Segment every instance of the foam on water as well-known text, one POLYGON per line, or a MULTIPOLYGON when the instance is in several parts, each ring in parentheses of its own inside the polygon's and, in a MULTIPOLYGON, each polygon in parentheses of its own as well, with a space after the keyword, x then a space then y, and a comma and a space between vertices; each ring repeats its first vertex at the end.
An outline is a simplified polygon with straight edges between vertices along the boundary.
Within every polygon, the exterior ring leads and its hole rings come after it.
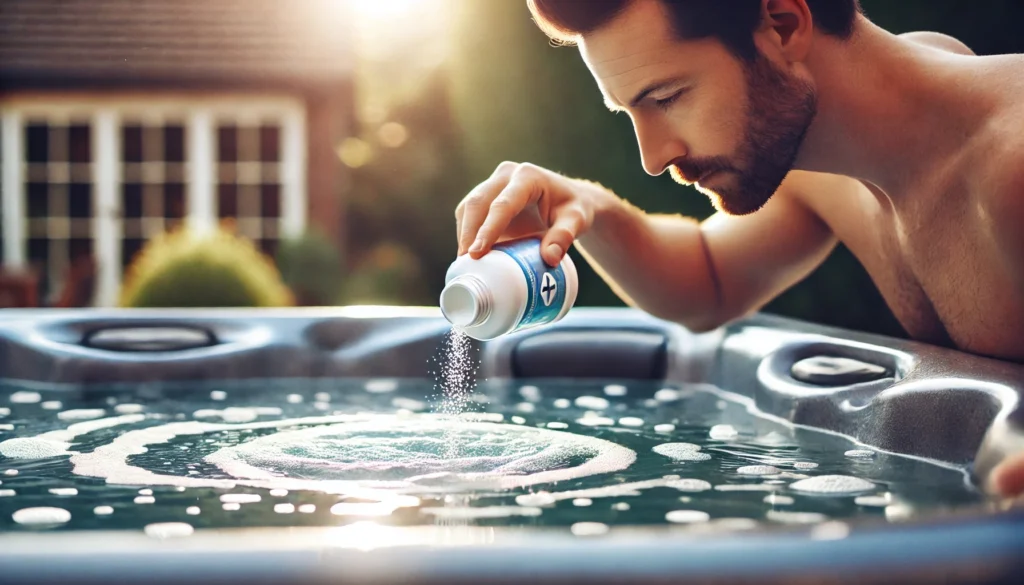
POLYGON ((96 506, 93 510, 94 514, 98 516, 103 516, 113 514, 114 510, 112 506, 96 506))
POLYGON ((682 523, 687 524, 691 523, 706 522, 710 520, 710 516, 707 512, 695 510, 675 510, 667 513, 665 517, 666 520, 671 523, 682 523))
POLYGON ((742 475, 761 476, 771 476, 779 474, 782 471, 776 467, 769 465, 752 465, 750 466, 744 466, 737 469, 737 473, 742 475))
POLYGON ((18 510, 12 514, 12 518, 16 523, 24 525, 43 525, 62 524, 71 520, 71 513, 65 509, 53 507, 32 507, 18 510))
POLYGON ((574 402, 577 407, 582 408, 596 410, 603 410, 608 408, 610 404, 608 400, 602 397, 585 395, 576 398, 574 402))
POLYGON ((435 507, 421 508, 419 512, 439 518, 464 520, 473 519, 482 519, 505 518, 517 516, 531 517, 540 516, 542 512, 541 508, 525 506, 496 506, 482 507, 460 506, 435 507))
POLYGON ((576 536, 582 537, 593 536, 599 536, 608 533, 610 528, 607 524, 596 522, 578 522, 573 524, 570 528, 571 533, 576 536))
POLYGON ((150 524, 144 527, 144 533, 148 536, 158 539, 163 539, 190 536, 194 532, 194 528, 189 524, 181 522, 165 522, 163 523, 156 523, 150 524))
POLYGON ((57 416, 61 420, 73 421, 74 420, 87 420, 100 418, 106 415, 106 409, 75 409, 59 412, 57 416))
POLYGON ((824 475, 801 480, 789 485, 790 489, 811 494, 832 495, 843 495, 869 491, 876 487, 872 482, 857 477, 838 475, 824 475))
POLYGON ((32 391, 18 391, 11 394, 9 398, 11 403, 20 404, 29 404, 38 403, 43 399, 40 393, 32 391))
POLYGON ((701 446, 689 443, 663 443, 652 448, 653 452, 678 461, 706 461, 711 459, 711 455, 700 452, 701 446))

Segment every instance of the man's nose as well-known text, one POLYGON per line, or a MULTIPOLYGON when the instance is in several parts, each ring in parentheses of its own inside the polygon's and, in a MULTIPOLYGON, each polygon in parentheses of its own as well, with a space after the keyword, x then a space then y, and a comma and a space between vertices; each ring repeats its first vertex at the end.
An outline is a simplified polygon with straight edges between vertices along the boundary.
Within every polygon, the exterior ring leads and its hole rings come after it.
POLYGON ((635 126, 643 166, 648 175, 655 176, 662 174, 672 161, 686 156, 687 150, 682 141, 666 133, 660 128, 637 124, 635 126))

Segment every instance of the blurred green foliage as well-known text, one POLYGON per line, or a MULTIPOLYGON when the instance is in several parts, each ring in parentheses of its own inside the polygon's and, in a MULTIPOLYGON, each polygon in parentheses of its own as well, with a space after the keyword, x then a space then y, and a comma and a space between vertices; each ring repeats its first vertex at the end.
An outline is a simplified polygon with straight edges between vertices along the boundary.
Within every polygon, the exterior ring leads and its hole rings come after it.
MULTIPOLYGON (((642 171, 636 140, 628 117, 606 111, 596 85, 574 48, 553 48, 531 20, 524 0, 466 0, 456 3, 460 11, 446 73, 429 82, 418 97, 390 114, 389 120, 399 120, 409 131, 409 140, 399 148, 379 148, 374 162, 357 170, 350 210, 347 247, 365 271, 360 278, 374 283, 373 269, 381 244, 412 252, 419 261, 420 285, 402 288, 399 302, 434 305, 456 247, 453 213, 456 203, 503 160, 527 161, 573 176, 597 180, 650 213, 680 213, 702 219, 713 211, 705 196, 676 184, 667 176, 652 178, 642 171)), ((979 54, 1021 52, 1024 47, 1024 3, 1019 0, 863 0, 864 9, 874 22, 895 33, 928 29, 956 36, 979 54)), ((766 311, 827 324, 899 336, 905 335, 859 262, 841 245, 815 273, 768 305, 766 311)), ((580 272, 579 306, 615 306, 623 304, 573 250, 580 272)), ((375 126, 362 129, 372 144, 375 126)), ((394 281, 394 266, 385 278, 394 281)))
POLYGON ((226 229, 219 229, 207 235, 200 235, 186 228, 161 234, 147 242, 146 246, 132 259, 122 286, 120 303, 122 307, 150 307, 169 308, 192 307, 278 307, 292 304, 291 293, 281 280, 278 272, 271 259, 260 252, 250 240, 241 237, 226 229))
POLYGON ((342 261, 337 247, 327 236, 315 229, 310 229, 301 236, 281 241, 275 257, 276 264, 284 282, 291 290, 295 298, 295 303, 300 306, 323 306, 334 305, 339 301, 344 280, 342 261))

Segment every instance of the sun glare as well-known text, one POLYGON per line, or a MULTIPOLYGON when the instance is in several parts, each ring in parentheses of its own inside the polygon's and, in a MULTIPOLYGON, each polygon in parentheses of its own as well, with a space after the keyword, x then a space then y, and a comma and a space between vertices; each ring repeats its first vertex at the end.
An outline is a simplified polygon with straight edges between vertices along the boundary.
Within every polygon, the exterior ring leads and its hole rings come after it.
POLYGON ((442 36, 451 12, 451 0, 346 0, 352 20, 360 37, 371 42, 399 42, 404 39, 420 39, 442 36))

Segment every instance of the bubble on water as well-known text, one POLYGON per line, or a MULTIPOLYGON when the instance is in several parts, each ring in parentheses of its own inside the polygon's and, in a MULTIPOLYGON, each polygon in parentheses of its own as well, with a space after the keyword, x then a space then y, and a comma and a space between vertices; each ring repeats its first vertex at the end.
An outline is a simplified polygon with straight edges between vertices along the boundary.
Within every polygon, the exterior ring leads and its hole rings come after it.
MULTIPOLYGON (((19 474, 19 471, 16 469, 8 469, 4 471, 4 475, 9 476, 15 476, 19 474)), ((2 454, 2 449, 0 449, 0 454, 2 454)), ((2 443, 0 443, 0 447, 2 447, 2 443)))
POLYGON ((134 414, 141 413, 144 409, 143 405, 139 404, 131 403, 126 403, 114 406, 114 411, 119 414, 134 414))
POLYGON ((228 503, 223 503, 221 508, 225 511, 236 511, 240 510, 241 504, 233 502, 228 503))
POLYGON ((598 536, 603 535, 609 532, 610 528, 607 524, 596 522, 578 522, 571 525, 570 530, 573 535, 581 537, 598 536))
POLYGON ((391 400, 391 403, 393 407, 406 409, 412 411, 419 411, 423 410, 428 406, 422 401, 421 401, 405 397, 397 397, 391 400))
POLYGON ((795 469, 804 470, 811 470, 816 468, 820 465, 818 463, 810 462, 804 462, 795 462, 793 465, 795 469))
POLYGON ((674 424, 668 423, 664 423, 662 424, 658 424, 654 426, 655 432, 662 433, 669 433, 673 432, 676 428, 674 424))
POLYGON ((189 515, 200 515, 201 511, 200 507, 196 506, 190 506, 186 508, 186 514, 189 515))
POLYGON ((32 391, 18 391, 11 394, 9 397, 10 402, 18 404, 31 404, 38 403, 43 399, 40 393, 32 391))
POLYGON ((620 502, 612 504, 611 509, 618 511, 626 511, 630 510, 630 504, 623 502, 620 502))
POLYGON ((611 426, 615 424, 615 420, 611 418, 600 416, 592 412, 588 412, 584 417, 576 420, 577 423, 586 426, 611 426))
POLYGON ((709 524, 717 529, 725 531, 739 531, 752 530, 759 527, 759 523, 751 518, 731 517, 721 518, 712 520, 709 524))
POLYGON ((541 492, 520 495, 515 498, 516 503, 521 506, 529 507, 548 506, 554 504, 557 500, 550 492, 541 492))
POLYGON ((96 506, 93 510, 94 514, 98 516, 102 516, 109 515, 113 514, 114 510, 112 506, 102 505, 100 506, 96 506))
POLYGON ((892 499, 891 494, 887 493, 882 493, 884 494, 857 496, 854 501, 856 505, 868 507, 884 507, 892 503, 892 499))
POLYGON ((570 400, 564 398, 560 398, 553 401, 553 406, 558 409, 564 409, 569 408, 572 404, 570 400))
POLYGON ((53 495, 62 496, 73 496, 78 495, 78 490, 75 488, 51 488, 47 491, 53 495))
POLYGON ((676 510, 668 512, 665 516, 665 518, 669 523, 685 524, 706 522, 710 519, 710 515, 706 512, 695 510, 676 510))
POLYGON ((273 497, 285 497, 288 495, 289 491, 285 489, 271 489, 268 494, 273 497))
POLYGON ((840 475, 824 475, 798 481, 788 487, 793 490, 812 494, 829 495, 844 495, 873 490, 875 486, 872 482, 856 477, 840 475))
POLYGON ((5 417, 9 415, 10 415, 10 409, 6 407, 0 407, 0 417, 5 417))
POLYGON ((54 400, 52 401, 46 401, 41 403, 40 407, 45 410, 60 410, 63 406, 62 402, 54 400))
POLYGON ((141 489, 136 492, 140 495, 153 495, 153 492, 154 493, 152 489, 144 488, 145 489, 141 489))
POLYGON ((194 528, 189 524, 181 522, 164 522, 151 524, 144 526, 144 532, 147 536, 158 539, 176 538, 189 536, 194 533, 194 528))
POLYGON ((107 411, 103 409, 73 409, 60 412, 57 415, 60 420, 72 421, 77 420, 88 420, 104 417, 107 411))
POLYGON ((330 403, 318 401, 314 401, 312 405, 314 409, 320 411, 325 412, 330 409, 330 403))
POLYGON ((628 391, 627 387, 623 385, 617 384, 605 385, 603 390, 606 396, 619 397, 626 396, 628 391))
POLYGON ((31 507, 15 511, 12 515, 13 522, 24 525, 45 525, 62 524, 68 522, 71 518, 71 513, 65 509, 53 507, 31 507))
POLYGON ((152 504, 155 502, 155 498, 152 496, 141 496, 141 495, 134 498, 134 503, 142 505, 148 504, 152 504))
POLYGON ((627 427, 642 427, 645 423, 644 419, 637 417, 623 417, 618 420, 619 425, 627 427))
POLYGON ((310 514, 314 513, 316 510, 316 504, 302 504, 297 507, 297 510, 299 513, 310 514))
POLYGON ((906 503, 898 502, 889 505, 885 507, 884 514, 887 521, 892 522, 901 522, 912 519, 915 513, 913 507, 906 503))
POLYGON ((681 398, 679 391, 671 388, 662 388, 655 392, 654 396, 654 400, 665 403, 677 401, 681 398))
POLYGON ((314 394, 314 399, 319 402, 331 402, 331 395, 326 392, 318 392, 314 394))
POLYGON ((773 521, 786 524, 814 524, 827 521, 828 517, 823 514, 812 512, 797 512, 785 510, 769 510, 766 514, 766 518, 773 521))
POLYGON ((773 505, 792 505, 795 501, 793 497, 776 494, 772 494, 765 497, 763 501, 766 503, 773 505))
POLYGON ((875 452, 870 450, 864 449, 852 449, 854 450, 849 450, 844 453, 846 457, 859 459, 864 458, 871 458, 875 456, 875 452))
POLYGON ((589 498, 575 498, 572 502, 574 506, 579 507, 587 507, 592 505, 593 501, 589 498))
POLYGON ((210 396, 211 400, 216 401, 222 401, 226 400, 227 396, 227 392, 219 390, 215 390, 210 392, 210 396))
POLYGON ((369 393, 377 394, 394 392, 398 389, 399 385, 397 380, 385 378, 373 379, 366 382, 364 386, 365 391, 369 393))
POLYGON ((524 385, 519 388, 519 395, 526 400, 534 402, 540 401, 542 397, 540 390, 536 385, 524 385))
POLYGON ((566 423, 557 421, 547 422, 546 427, 550 429, 554 429, 558 430, 567 429, 569 425, 566 423))
POLYGON ((662 443, 652 448, 653 452, 670 458, 677 461, 706 461, 711 459, 711 455, 701 452, 699 445, 688 443, 662 443))
POLYGON ((16 495, 16 491, 12 489, 0 489, 0 497, 12 497, 16 495))
POLYGON ((278 503, 273 506, 273 512, 280 514, 291 514, 295 512, 295 506, 290 503, 278 503))
POLYGON ((517 411, 525 413, 531 413, 535 412, 535 404, 528 402, 524 402, 516 405, 515 408, 517 411))
POLYGON ((763 491, 773 491, 777 490, 777 486, 768 484, 721 484, 714 487, 715 491, 730 492, 763 491))
POLYGON ((200 419, 219 418, 228 423, 243 423, 255 421, 261 416, 281 416, 282 410, 278 407, 229 407, 222 410, 212 409, 202 409, 198 410, 193 413, 193 418, 200 419))
POLYGON ((602 397, 586 395, 577 397, 574 401, 574 403, 577 407, 594 410, 603 410, 608 408, 610 404, 608 400, 602 397))
POLYGON ((510 419, 512 423, 516 424, 521 425, 526 423, 526 419, 522 417, 518 416, 512 416, 510 419))
POLYGON ((738 431, 733 426, 726 424, 719 424, 711 427, 709 433, 709 437, 714 440, 726 440, 735 439, 738 435, 738 431))
POLYGON ((737 469, 737 473, 742 475, 761 476, 770 476, 779 474, 781 470, 776 467, 769 465, 751 465, 749 466, 744 466, 737 469))
POLYGON ((243 493, 233 493, 229 494, 222 494, 219 499, 223 503, 230 503, 247 504, 260 502, 262 498, 259 494, 243 493))
POLYGON ((286 395, 286 401, 290 404, 298 404, 302 403, 304 399, 302 395, 298 394, 293 393, 286 395))

